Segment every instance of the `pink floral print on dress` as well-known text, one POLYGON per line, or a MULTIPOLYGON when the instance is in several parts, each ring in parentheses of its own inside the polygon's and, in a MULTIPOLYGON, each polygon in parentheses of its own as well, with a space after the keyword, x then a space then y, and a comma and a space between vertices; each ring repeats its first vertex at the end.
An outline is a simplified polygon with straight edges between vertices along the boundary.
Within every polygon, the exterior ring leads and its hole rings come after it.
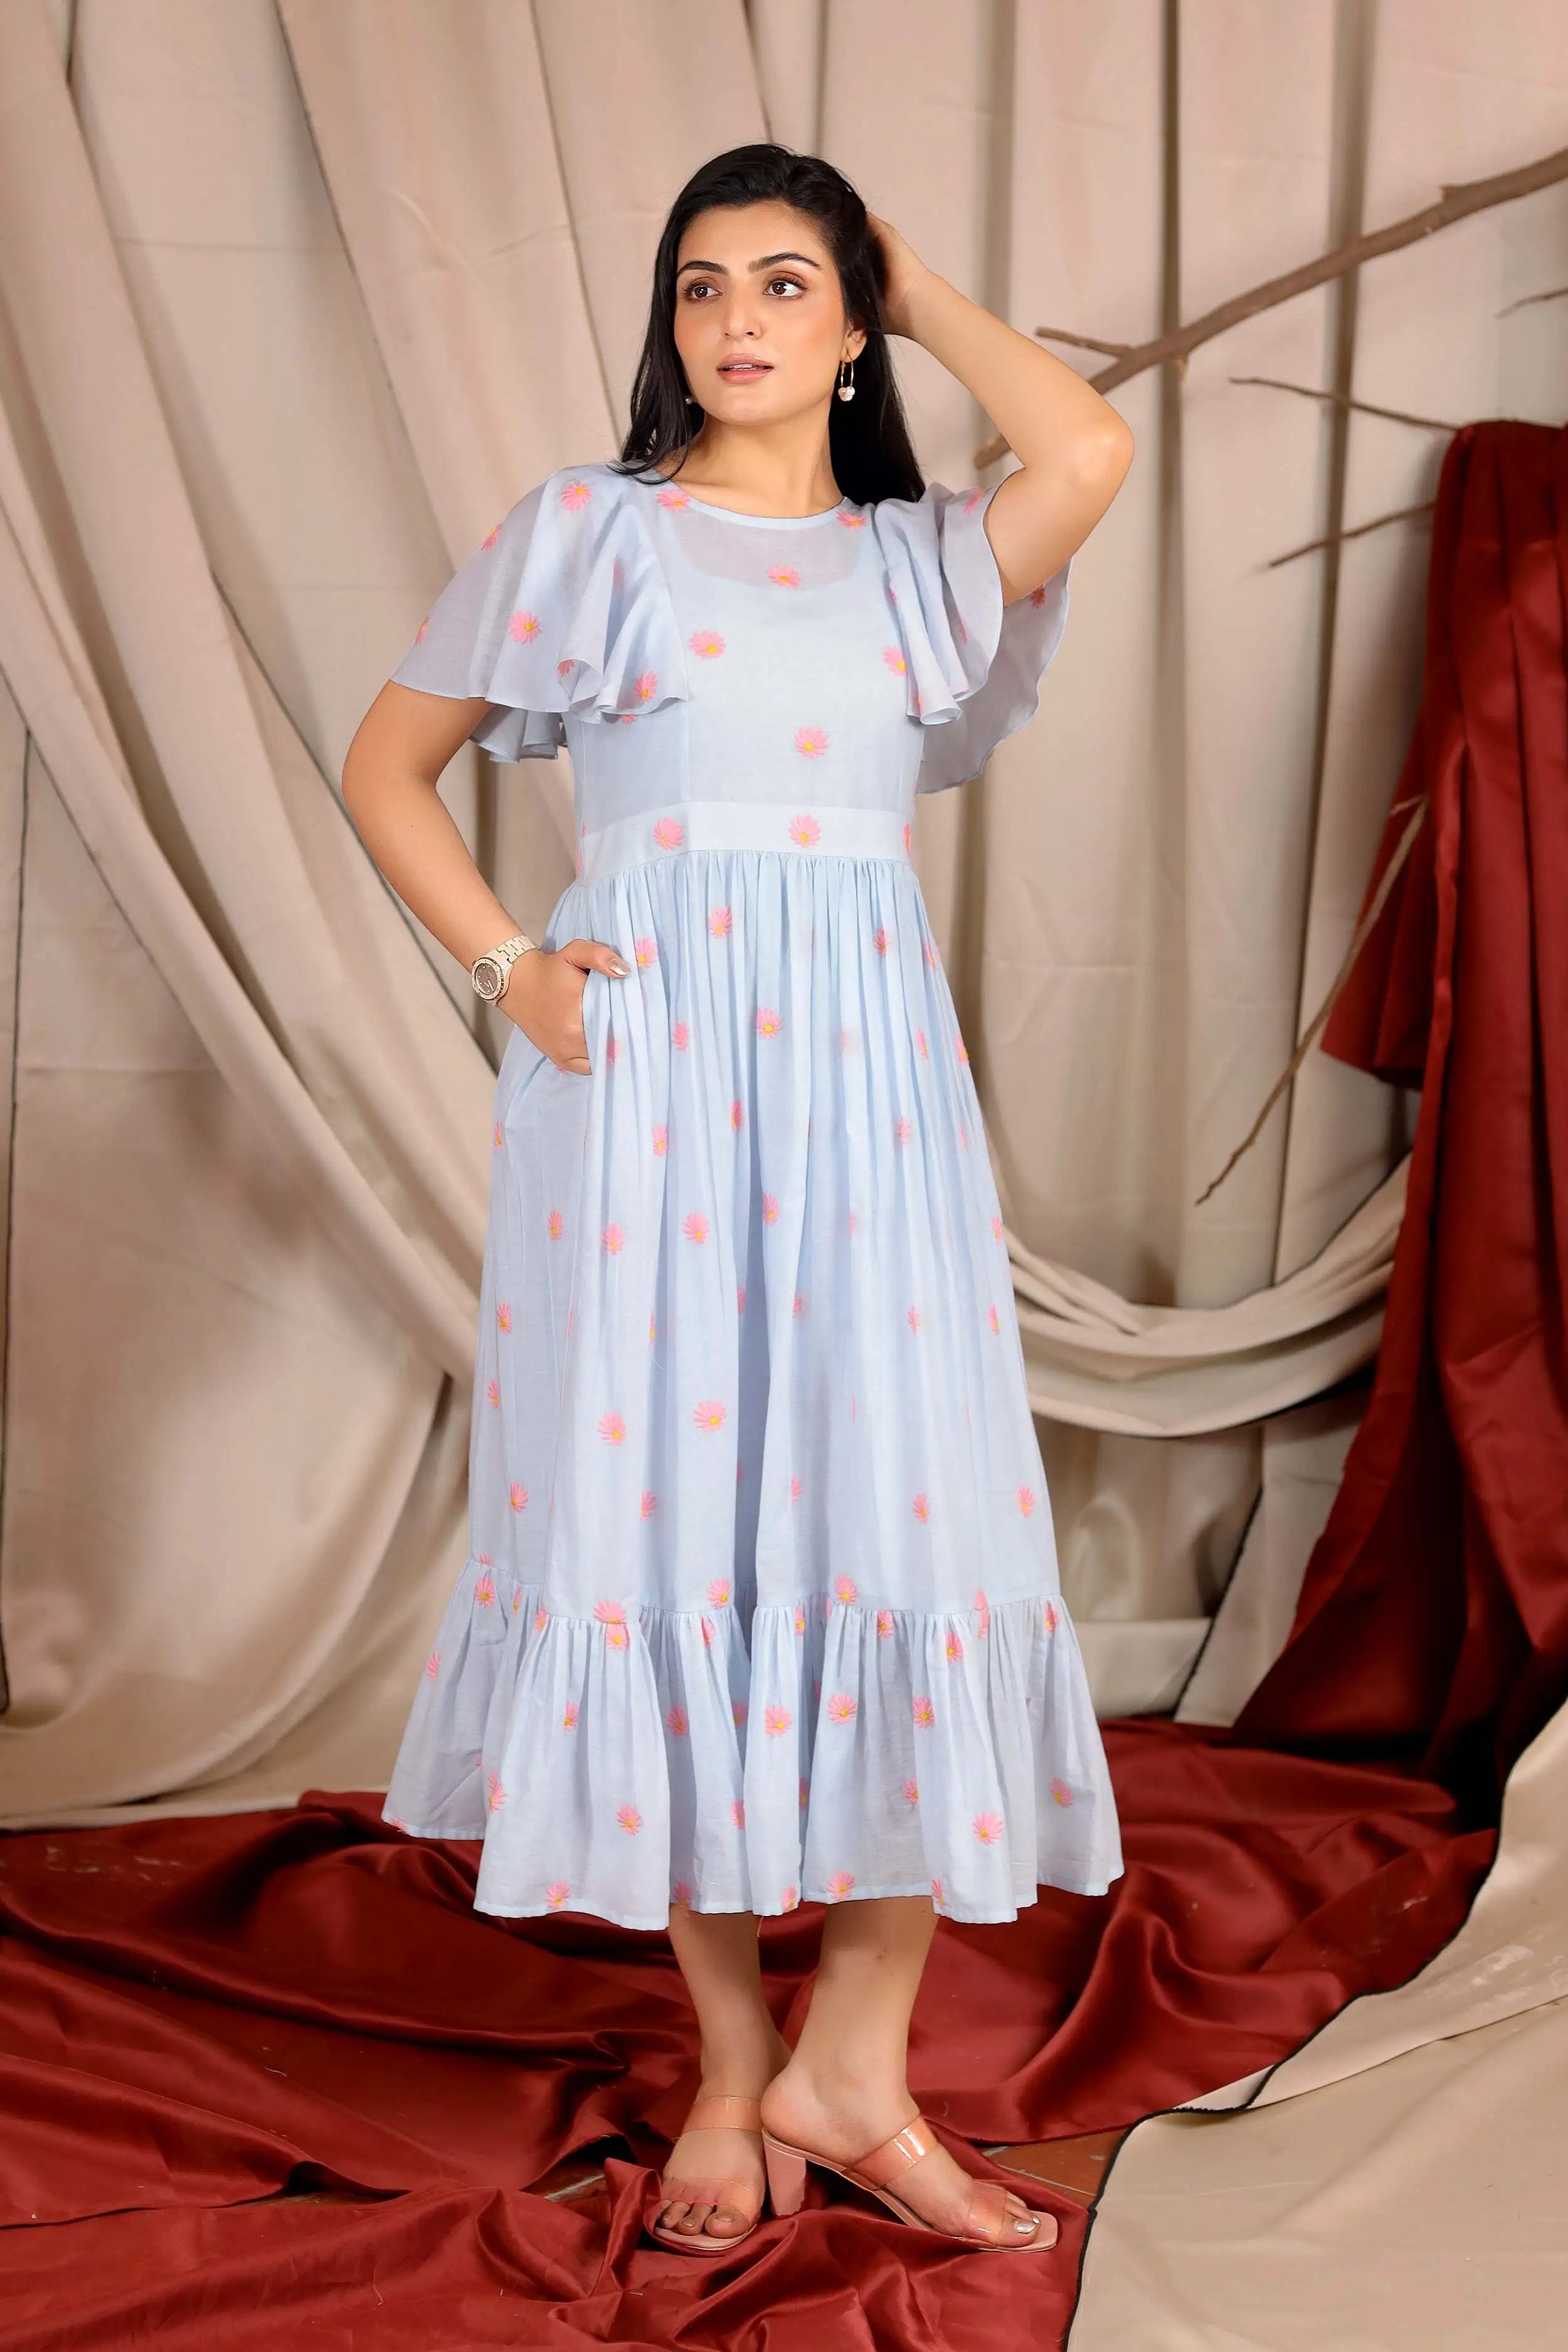
POLYGON ((519 1482, 511 1482, 508 1490, 509 1507, 513 1512, 519 1513, 526 1509, 528 1500, 528 1491, 526 1486, 519 1482))
POLYGON ((1038 585, 1030 592, 1030 604, 1038 610, 1043 606, 1046 596, 1046 586, 1042 583, 1038 585))
POLYGON ((1027 1517, 1032 1515, 1036 1507, 1036 1496, 1031 1486, 1023 1484, 1018 1490, 1018 1501, 1020 1514, 1027 1517))
POLYGON ((846 1898, 851 1893, 855 1884, 854 1874, 845 1871, 837 1871, 831 1874, 827 1883, 827 1894, 830 1901, 837 1901, 846 1898))
POLYGON ((690 500, 687 491, 673 484, 667 484, 657 492, 657 501, 660 506, 669 510, 684 509, 689 506, 690 500))
POLYGON ((515 611, 510 617, 508 631, 513 640, 524 643, 532 642, 540 633, 540 624, 538 616, 530 611, 515 611))
POLYGON ((427 616, 420 625, 416 633, 415 643, 419 644, 423 642, 428 634, 429 621, 427 616))
POLYGON ((799 572, 794 567, 781 563, 769 568, 768 574, 768 581, 774 584, 789 588, 798 588, 800 583, 799 572))
POLYGON ((747 1718, 749 1710, 746 1701, 737 1698, 731 1701, 732 1718, 737 1727, 744 1725, 747 1718))
POLYGON ((905 658, 902 651, 897 646, 890 646, 883 649, 883 659, 889 668, 897 675, 905 675, 907 668, 905 658))
POLYGON ((677 1050, 684 1051, 688 1047, 690 1034, 688 1025, 685 1021, 677 1020, 672 1026, 671 1042, 677 1050))
POLYGON ((708 1221, 700 1212, 693 1211, 688 1213, 683 1221, 682 1230, 688 1240, 699 1244, 706 1240, 710 1229, 708 1221))
POLYGON ((917 1307, 911 1305, 907 1310, 906 1319, 912 1332, 918 1332, 921 1321, 921 1317, 917 1307))
POLYGON ((999 1817, 992 1812, 981 1812, 975 1817, 973 1824, 975 1836, 981 1843, 988 1844, 999 1843, 1003 1832, 1003 1825, 999 1817))
POLYGON ((503 1131, 500 1122, 497 1120, 493 1129, 493 1144, 496 1149, 502 1149, 504 1144, 503 1131))
POLYGON ((901 1114, 894 1120, 894 1141, 901 1145, 906 1143, 910 1139, 912 1132, 912 1125, 907 1116, 901 1114))
POLYGON ((657 693, 657 676, 652 670, 639 674, 635 681, 635 690, 638 703, 645 706, 655 699, 657 693))
POLYGON ((765 1731, 771 1736, 779 1736, 788 1731, 791 1726, 793 1718, 789 1709, 779 1704, 770 1704, 765 1708, 764 1717, 765 1731))
POLYGON ((803 846, 814 845, 821 838, 821 827, 816 817, 809 813, 800 813, 791 819, 789 828, 789 836, 798 844, 803 846))
POLYGON ((967 1066, 970 1059, 963 1036, 959 1035, 956 1038, 955 1048, 956 1057, 960 1064, 967 1066))
POLYGON ((567 1903, 570 1890, 567 1882, 554 1881, 546 1889, 546 1901, 549 1909, 560 1909, 567 1903))
POLYGON ((439 1672, 440 1659, 439 1651, 434 1648, 426 1659, 424 1672, 429 1678, 435 1679, 439 1672))
POLYGON ((623 1419, 618 1412, 608 1411, 600 1417, 598 1424, 598 1433, 605 1442, 616 1444, 623 1443, 626 1435, 626 1426, 623 1419))
POLYGON ((777 1196, 765 1192, 761 1198, 761 1211, 764 1222, 769 1224, 776 1223, 779 1213, 777 1196))
POLYGON ((823 757, 827 751, 829 740, 826 731, 819 726, 802 726, 797 730, 794 739, 795 748, 801 756, 814 759, 823 757))
POLYGON ((1050 1792, 1055 1803, 1060 1807, 1070 1807, 1073 1801, 1073 1791, 1064 1780, 1058 1778, 1052 1780, 1050 1784, 1050 1792))
POLYGON ((781 1017, 776 1009, 759 1006, 756 1017, 756 1033, 760 1037, 768 1037, 778 1034, 781 1028, 781 1017))
POLYGON ((643 1819, 635 1805, 627 1802, 617 1809, 616 1819, 620 1826, 630 1834, 636 1834, 641 1832, 643 1819))
POLYGON ((799 1475, 790 1476, 789 1484, 789 1495, 791 1505, 799 1501, 802 1491, 802 1482, 799 1475))
POLYGON ((693 1417, 700 1428, 716 1429, 722 1426, 727 1417, 727 1409, 721 1399, 700 1400, 694 1407, 693 1417))
POLYGON ((628 1646, 629 1631, 624 1606, 619 1601, 602 1599, 595 1602, 594 1619, 605 1627, 606 1646, 623 1651, 628 1646))
POLYGON ((580 479, 573 479, 564 486, 560 493, 560 504, 570 511, 581 511, 591 502, 591 493, 590 486, 580 479))
POLYGON ((891 1637, 894 1631, 894 1619, 892 1612, 886 1609, 878 1609, 875 1617, 875 1627, 878 1637, 883 1639, 891 1637))
POLYGON ((745 1803, 743 1798, 737 1798, 731 1802, 730 1811, 732 1822, 737 1827, 744 1827, 746 1820, 745 1803))
POLYGON ((938 1910, 945 1906, 945 1889, 943 1877, 938 1876, 933 1878, 930 1883, 930 1888, 933 1904, 938 1910))
POLYGON ((486 1381, 486 1401, 490 1406, 498 1409, 500 1404, 500 1392, 498 1381, 493 1378, 486 1381))
POLYGON ((838 520, 841 526, 850 530, 859 530, 864 527, 866 519, 863 513, 845 510, 839 512, 838 520))
POLYGON ((923 1523, 929 1521, 929 1496, 923 1491, 916 1494, 913 1499, 912 1507, 915 1517, 923 1523))
POLYGON ((989 1307, 988 1312, 988 1320, 989 1327, 993 1333, 1000 1334, 1000 1322, 998 1308, 993 1302, 989 1307))
POLYGON ((707 1586, 707 1598, 711 1605, 717 1607, 728 1605, 732 1598, 732 1586, 729 1580, 722 1578, 714 1578, 707 1586))
POLYGON ((535 1632, 542 1632, 549 1621, 547 1609, 541 1603, 537 1608, 534 1622, 535 1632))
POLYGON ((932 1699, 925 1696, 916 1696, 912 1703, 914 1723, 917 1727, 925 1728, 933 1727, 936 1719, 932 1699))
POLYGON ((710 913, 708 919, 708 929, 710 935, 716 938, 724 938, 729 936, 733 928, 732 909, 726 904, 715 908, 710 913))
POLYGON ((699 1620, 700 1630, 705 1648, 711 1648, 715 1639, 715 1631, 711 1622, 705 1613, 699 1620))
POLYGON ((831 1722, 839 1723, 849 1721, 858 1711, 858 1702, 850 1693, 839 1692, 831 1695, 829 1699, 826 1712, 831 1722))
POLYGON ((640 1507, 640 1517, 646 1519, 652 1517, 656 1506, 656 1496, 653 1489, 644 1489, 642 1494, 640 1507))
POLYGON ((634 940, 633 949, 635 961, 641 966, 652 965, 658 961, 657 940, 652 936, 641 936, 634 940))
POLYGON ((990 1624, 990 1611, 984 1590, 977 1590, 974 1597, 973 1606, 978 1613, 978 1622, 977 1629, 977 1637, 984 1638, 988 1634, 990 1624))
POLYGON ((780 1906, 782 1911, 788 1913, 799 1906, 799 1889, 792 1884, 784 1887, 781 1892, 780 1906))
POLYGON ((747 1297, 747 1290, 745 1285, 737 1285, 737 1316, 744 1313, 747 1297))
POLYGON ((492 1811, 499 1811, 506 1803, 506 1790, 497 1771, 493 1770, 488 1774, 487 1786, 487 1809, 492 1811))
MULTIPOLYGON (((910 853, 912 846, 912 820, 904 820, 902 830, 904 846, 906 854, 910 853)), ((929 942, 925 942, 926 960, 935 962, 935 953, 929 942)))
POLYGON ((1054 1633, 1058 1626, 1058 1613, 1052 1602, 1048 1600, 1044 1603, 1042 1609, 1042 1622, 1047 1633, 1054 1633))
POLYGON ((946 1654, 949 1662, 956 1663, 960 1662, 964 1654, 962 1638, 956 1629, 949 1629, 946 1639, 945 1647, 946 1654))
POLYGON ((903 1784, 903 1793, 907 1802, 913 1805, 918 1802, 919 1792, 917 1783, 914 1778, 906 1778, 903 1784))
POLYGON ((603 1229, 602 1241, 604 1249, 611 1255, 618 1254, 622 1248, 625 1238, 623 1229, 617 1223, 612 1223, 603 1229))
POLYGON ((505 1333, 510 1333, 513 1328, 510 1306, 508 1302, 501 1302, 497 1304, 496 1311, 498 1328, 505 1333))
POLYGON ((685 827, 681 821, 672 816, 666 815, 657 820, 653 827, 653 837, 659 847, 673 850, 680 846, 685 837, 685 827))
POLYGON ((568 1730, 576 1729, 579 1720, 579 1707, 577 1703, 569 1701, 565 1705, 563 1712, 563 1727, 568 1730))
POLYGON ((672 1734, 677 1737, 687 1735, 689 1728, 688 1717, 685 1710, 677 1705, 672 1705, 665 1714, 665 1721, 672 1734))
POLYGON ((551 1208, 547 1218, 547 1231, 549 1238, 553 1241, 559 1239, 564 1230, 564 1220, 561 1211, 558 1208, 551 1208))
POLYGON ((715 659, 725 652, 725 640, 721 635, 710 629, 700 629, 692 635, 688 641, 690 650, 700 659, 715 659))
POLYGON ((832 1597, 842 1606, 852 1606, 858 1599, 858 1585, 848 1574, 841 1574, 835 1578, 832 1590, 832 1597))
POLYGON ((739 1097, 732 1100, 730 1110, 730 1124, 733 1131, 738 1131, 743 1124, 744 1118, 743 1106, 739 1097))
POLYGON ((806 1612, 803 1603, 796 1602, 793 1617, 793 1627, 796 1634, 803 1636, 806 1629, 806 1612))

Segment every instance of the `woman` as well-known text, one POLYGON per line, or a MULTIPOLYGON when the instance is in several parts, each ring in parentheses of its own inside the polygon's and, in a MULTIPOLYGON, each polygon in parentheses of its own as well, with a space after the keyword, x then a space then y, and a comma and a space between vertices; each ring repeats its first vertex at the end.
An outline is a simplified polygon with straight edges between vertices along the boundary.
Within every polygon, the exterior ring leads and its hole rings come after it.
POLYGON ((1114 1809, 1058 1569, 980 1109, 909 851, 914 793, 963 782, 1030 713, 1067 614, 1069 560, 1111 502, 1132 457, 1127 426, 1079 376, 945 283, 824 162, 759 145, 716 158, 680 194, 664 232, 622 459, 555 474, 520 500, 447 586, 350 747, 344 796, 382 871, 515 1024, 499 1071, 470 1462, 471 1553, 437 1633, 388 1792, 386 1818, 417 1836, 484 1836, 476 1906, 511 1917, 564 1908, 670 1933, 701 2032, 701 2089, 664 2175, 654 2234, 690 2252, 727 2252, 755 2223, 768 2179, 776 2210, 795 2210, 808 2158, 872 2189, 907 2221, 997 2249, 1043 2249, 1055 2222, 964 2171, 922 2126, 904 2077, 908 2020, 936 1918, 1010 1920, 1042 1883, 1098 1894, 1122 1869, 1114 1809), (498 759, 572 754, 578 868, 536 946, 485 886, 436 793, 436 779, 470 735, 498 759), (923 487, 885 348, 889 332, 921 342, 967 387, 1022 461, 992 493, 923 487), (810 2014, 791 2053, 761 1998, 756 1923, 806 1900, 827 1905, 810 2014))

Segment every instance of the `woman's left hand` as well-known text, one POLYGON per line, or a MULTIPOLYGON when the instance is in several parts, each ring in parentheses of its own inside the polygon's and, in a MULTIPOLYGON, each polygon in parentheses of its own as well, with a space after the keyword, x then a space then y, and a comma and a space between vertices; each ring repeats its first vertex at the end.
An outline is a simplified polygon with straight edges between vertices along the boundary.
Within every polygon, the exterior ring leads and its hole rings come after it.
POLYGON ((884 276, 883 304, 884 324, 889 331, 906 337, 915 337, 908 307, 909 297, 920 281, 933 275, 897 230, 877 215, 868 213, 868 224, 882 255, 884 276))

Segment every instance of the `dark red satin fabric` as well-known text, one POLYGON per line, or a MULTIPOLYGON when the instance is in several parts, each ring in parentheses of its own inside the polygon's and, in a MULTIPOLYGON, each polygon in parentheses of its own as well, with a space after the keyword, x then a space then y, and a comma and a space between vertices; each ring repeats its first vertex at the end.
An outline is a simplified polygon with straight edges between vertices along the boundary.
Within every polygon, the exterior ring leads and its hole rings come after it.
MULTIPOLYGON (((1568 431, 1512 421, 1466 426, 1450 443, 1439 479, 1429 573, 1423 705, 1395 802, 1426 797, 1427 818, 1323 1034, 1325 1051, 1386 1077, 1421 1082, 1422 1097, 1375 1388, 1308 1572, 1291 1642, 1237 1722, 1236 1738, 1306 1751, 1407 1758, 1460 1794, 1469 1820, 1492 1820, 1508 1767, 1568 1690, 1568 1370, 1562 1278, 1568 1205, 1568 431)), ((1391 814, 1376 861, 1375 884, 1411 812, 1391 814)))
MULTIPOLYGON (((1065 2136, 1132 2120, 1283 2057, 1354 1993, 1405 1981, 1458 1926, 1490 1853, 1500 1776, 1568 1682, 1568 1439, 1559 1240, 1568 1224, 1568 722, 1563 617, 1568 434, 1495 423, 1460 432, 1443 467, 1433 539, 1424 707, 1398 793, 1430 795, 1430 816, 1324 1039, 1343 1058, 1424 1088, 1375 1383, 1285 1650, 1230 1735, 1136 1723, 1106 1727, 1128 1870, 1101 1901, 1050 1894, 1005 1929, 940 1923, 911 2042, 912 2087, 972 2169, 989 2169, 973 2145, 1065 2136)), ((293 1812, 0 1840, 1 2338, 9 2352, 83 2352, 155 2340, 162 2352, 308 2344, 382 2352, 503 2344, 725 2347, 725 2352, 821 2352, 824 2345, 946 2352, 1060 2345, 1074 2297, 1083 2217, 1060 2200, 1061 2245, 1041 2259, 952 2252, 814 2179, 807 2211, 706 2264, 640 2243, 638 2227, 694 2080, 693 2025, 666 1940, 569 1916, 504 1925, 472 1911, 476 1848, 410 1842, 380 1822, 378 1797, 313 1795, 293 1812), (605 2193, 568 2209, 530 2191, 557 2157, 613 2137, 605 2193)), ((807 1995, 818 1915, 808 1909, 763 1927, 768 1998, 786 2028, 807 1995)))

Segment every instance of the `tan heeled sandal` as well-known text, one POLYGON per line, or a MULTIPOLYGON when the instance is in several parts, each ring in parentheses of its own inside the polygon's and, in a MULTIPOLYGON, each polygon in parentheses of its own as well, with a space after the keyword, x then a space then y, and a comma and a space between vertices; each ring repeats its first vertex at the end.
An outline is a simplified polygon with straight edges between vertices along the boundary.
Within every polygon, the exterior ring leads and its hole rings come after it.
MULTIPOLYGON (((681 2129, 728 2128, 756 2132, 760 2130, 760 2101, 756 2098, 711 2095, 695 2101, 681 2129)), ((757 2226, 756 2219, 744 2230, 724 2236, 704 2231, 687 2231, 662 2227, 657 2221, 647 2221, 643 2227, 660 2243, 688 2253, 716 2254, 727 2252, 744 2242, 757 2226)), ((680 2181, 662 2187, 663 2200, 722 2205, 732 2185, 680 2181)))
POLYGON ((1037 2208, 1035 2231, 1026 2239, 1010 2233, 1007 2189, 998 2182, 974 2181, 962 2230, 956 2231, 941 2231, 925 2221, 894 2193, 891 2184, 939 2145, 924 2116, 917 2117, 852 2163, 839 2163, 812 2151, 779 2140, 762 2128, 769 2195, 774 2212, 784 2217, 799 2210, 803 2201, 807 2167, 813 2163, 874 2196, 906 2224, 958 2242, 987 2250, 1025 2252, 1044 2251, 1057 2243, 1058 2227, 1054 2215, 1037 2208))

